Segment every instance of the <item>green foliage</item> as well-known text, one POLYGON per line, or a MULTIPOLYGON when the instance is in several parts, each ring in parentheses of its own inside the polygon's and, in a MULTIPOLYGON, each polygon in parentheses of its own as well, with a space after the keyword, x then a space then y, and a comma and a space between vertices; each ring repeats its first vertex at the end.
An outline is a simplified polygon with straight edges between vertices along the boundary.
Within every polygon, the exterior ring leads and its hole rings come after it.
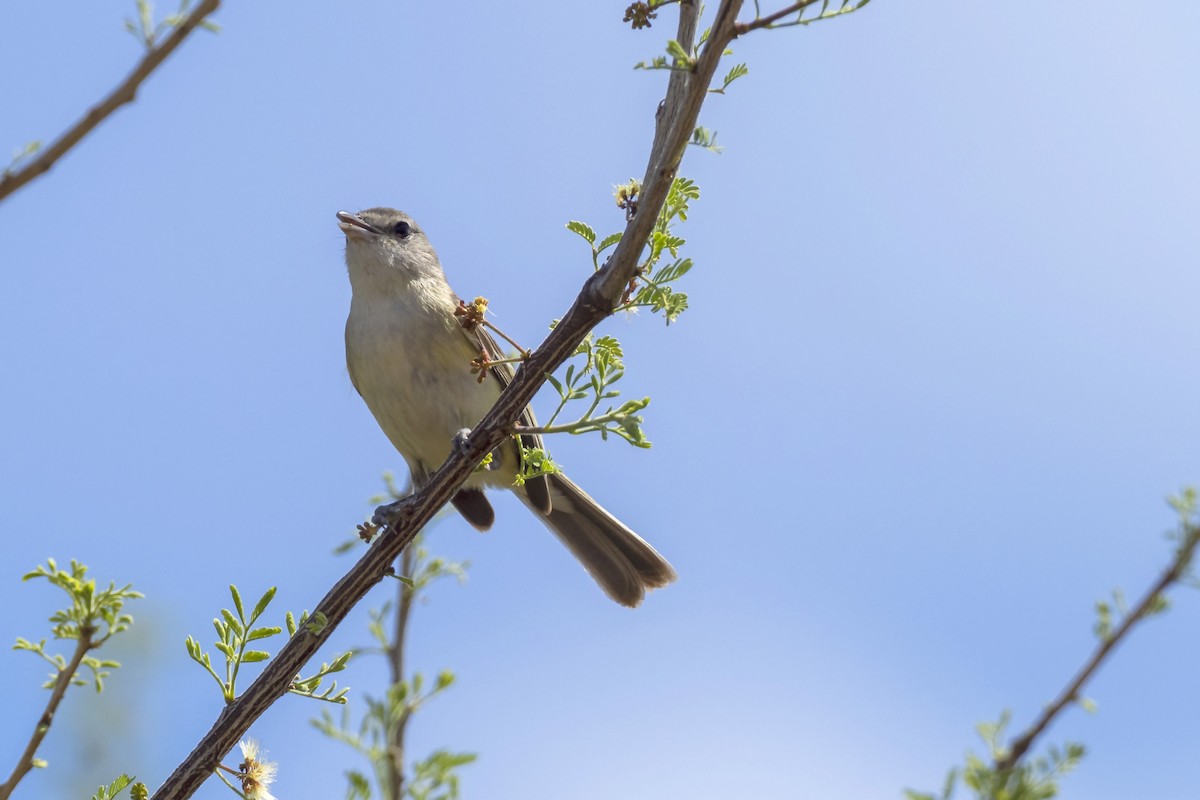
MULTIPOLYGON (((23 580, 43 578, 66 593, 70 599, 70 606, 56 611, 48 618, 53 626, 51 631, 55 639, 79 641, 89 650, 102 646, 110 637, 127 629, 134 619, 122 610, 127 600, 143 598, 142 593, 131 590, 131 583, 118 589, 111 581, 108 588, 98 590, 94 580, 86 579, 87 567, 72 559, 69 570, 59 569, 55 559, 48 559, 45 566, 40 565, 23 576, 23 580)), ((35 643, 19 636, 13 649, 33 652, 55 667, 43 688, 52 688, 70 662, 63 654, 47 654, 45 638, 35 643)), ((104 680, 112 670, 120 667, 119 662, 85 655, 80 663, 92 671, 92 682, 97 692, 102 691, 104 680)), ((90 683, 76 675, 71 678, 72 685, 86 685, 90 683)))
POLYGON ((749 70, 745 63, 739 63, 732 67, 723 80, 722 86, 718 88, 710 88, 708 92, 719 94, 724 94, 726 90, 734 81, 748 74, 749 70))
POLYGON ((1097 619, 1093 626, 1093 632, 1100 641, 1109 641, 1112 636, 1115 621, 1117 625, 1127 616, 1129 609, 1122 590, 1118 588, 1112 591, 1112 602, 1102 600, 1096 602, 1095 607, 1097 619))
MULTIPOLYGON (((1185 487, 1178 495, 1168 497, 1167 502, 1178 516, 1178 523, 1176 528, 1168 533, 1168 538, 1176 542, 1177 570, 1181 578, 1188 581, 1193 587, 1200 587, 1200 583, 1193 574, 1192 569, 1194 554, 1200 534, 1200 501, 1195 487, 1185 487)), ((1154 608, 1155 614, 1162 609, 1154 608)))
MULTIPOLYGON (((132 784, 133 780, 130 776, 122 774, 107 786, 100 786, 92 796, 91 800, 113 800, 123 790, 132 784)), ((131 796, 136 800, 138 800, 139 794, 143 800, 146 796, 146 786, 138 782, 131 791, 131 796)))
POLYGON ((1082 744, 1068 743, 1064 748, 1048 747, 1045 754, 1025 759, 1009 769, 997 769, 995 765, 1003 761, 1009 753, 1003 743, 1004 731, 1011 716, 1006 710, 996 723, 979 723, 977 730, 988 749, 988 759, 982 758, 973 752, 967 754, 965 765, 961 770, 953 769, 949 772, 940 793, 927 793, 905 790, 906 800, 951 800, 958 780, 979 800, 1048 800, 1058 795, 1059 779, 1077 767, 1086 753, 1082 744))
MULTIPOLYGON (((573 357, 583 361, 569 363, 562 379, 548 374, 547 379, 561 400, 546 424, 538 429, 542 433, 599 433, 606 440, 611 433, 638 447, 648 448, 651 444, 642 428, 643 418, 639 413, 649 405, 649 398, 626 401, 618 407, 608 406, 605 412, 598 411, 602 402, 616 398, 621 394, 614 386, 624 376, 623 351, 615 337, 589 335, 576 350, 573 357), (569 402, 588 401, 587 410, 574 422, 554 424, 569 402)), ((678 253, 686 241, 675 232, 677 224, 686 221, 690 203, 701 196, 698 187, 690 179, 678 177, 672 183, 647 244, 647 254, 614 311, 648 308, 654 313, 662 312, 667 325, 676 320, 687 307, 687 294, 676 290, 676 283, 692 269, 693 261, 678 253)), ((621 240, 621 233, 610 234, 597 243, 597 233, 589 224, 571 220, 566 227, 586 241, 591 251, 594 270, 600 269, 600 256, 621 240)), ((536 475, 551 473, 559 468, 540 450, 523 450, 523 463, 518 485, 536 475)), ((617 204, 635 214, 640 187, 635 179, 616 188, 617 204)), ((696 128, 692 142, 715 149, 715 136, 702 128, 696 128)))
POLYGON ((623 235, 619 232, 608 235, 597 246, 596 241, 597 235, 593 228, 582 221, 569 221, 566 227, 580 236, 591 246, 594 271, 598 271, 601 265, 600 260, 600 255, 620 241, 623 235))
MULTIPOLYGON (((380 698, 364 694, 365 712, 356 723, 349 707, 345 707, 337 719, 327 710, 310 723, 329 738, 346 744, 365 758, 370 766, 371 775, 359 770, 347 770, 347 800, 370 800, 375 796, 390 800, 391 783, 389 777, 396 740, 403 740, 404 730, 414 714, 428 702, 452 686, 456 678, 451 670, 441 670, 430 684, 420 672, 391 684, 380 698)), ((364 654, 382 655, 392 661, 403 654, 405 642, 394 637, 397 630, 407 631, 407 615, 433 584, 449 576, 464 584, 469 564, 431 555, 425 545, 423 535, 418 535, 405 552, 402 568, 410 574, 403 578, 399 606, 389 603, 370 611, 368 630, 375 645, 351 650, 356 656, 364 654), (405 623, 397 624, 396 614, 405 614, 405 623)), ((453 800, 459 796, 457 768, 475 760, 475 755, 438 750, 426 758, 412 762, 411 779, 404 782, 403 796, 419 800, 453 800)), ((384 473, 387 495, 371 498, 372 504, 404 496, 408 489, 398 489, 391 474, 384 473)))
MULTIPOLYGON (((815 3, 806 6, 798 11, 795 17, 783 22, 775 22, 764 27, 771 28, 780 28, 800 25, 805 26, 821 21, 830 19, 859 10, 866 6, 871 0, 841 0, 840 6, 830 10, 833 0, 822 0, 820 13, 805 18, 805 14, 815 3)), ((756 18, 761 16, 756 0, 755 4, 756 10, 756 18)))
MULTIPOLYGON (((280 626, 255 626, 276 594, 276 587, 269 588, 259 599, 247 618, 240 592, 232 583, 229 588, 234 609, 221 609, 221 616, 212 620, 218 638, 213 647, 225 657, 225 678, 220 677, 212 665, 210 656, 192 636, 187 637, 186 646, 189 656, 206 670, 220 686, 226 703, 231 703, 237 696, 236 683, 242 664, 266 662, 272 656, 266 650, 247 649, 250 643, 265 640, 281 634, 283 630, 280 626)), ((325 692, 316 693, 326 676, 343 670, 350 657, 350 652, 336 656, 330 663, 324 663, 315 675, 307 678, 297 677, 288 690, 293 693, 325 701, 344 704, 348 689, 338 690, 335 680, 325 692)), ((300 630, 318 635, 328 623, 320 612, 310 618, 307 612, 302 613, 298 625, 290 610, 285 619, 289 637, 294 636, 300 630)))
POLYGON ((543 448, 529 448, 520 443, 519 435, 516 439, 520 452, 520 468, 513 485, 522 486, 530 479, 555 474, 561 472, 561 468, 552 460, 543 448))
POLYGON ((694 129, 691 140, 687 143, 693 146, 697 146, 717 154, 723 152, 724 148, 716 144, 716 132, 699 126, 694 129))
POLYGON ((673 284, 685 275, 693 265, 691 258, 679 258, 679 250, 686 241, 675 233, 676 224, 686 221, 690 202, 699 198, 700 192, 695 183, 687 178, 677 177, 673 182, 648 242, 649 255, 639 268, 639 274, 632 283, 617 311, 646 307, 655 313, 663 311, 667 325, 676 320, 687 307, 687 295, 674 289, 673 284), (672 258, 663 264, 663 257, 668 253, 672 258))
POLYGON ((690 71, 695 66, 696 56, 687 52, 679 42, 672 39, 666 43, 666 56, 656 56, 650 62, 642 61, 635 65, 633 69, 656 70, 666 69, 673 70, 690 71))
POLYGON ((0 175, 0 180, 7 178, 20 167, 23 162, 31 157, 41 149, 42 145, 42 141, 31 141, 14 152, 12 157, 9 163, 0 175))
MULTIPOLYGON (((191 0, 181 0, 176 12, 166 17, 159 24, 154 22, 154 6, 152 0, 136 0, 137 20, 125 19, 124 28, 148 50, 154 49, 163 33, 180 25, 187 17, 190 11, 191 0)), ((199 22, 199 27, 214 33, 219 33, 221 29, 218 23, 206 19, 199 22)))
POLYGON ((349 707, 344 708, 338 721, 328 710, 321 711, 321 717, 309 721, 313 726, 330 738, 348 745, 371 763, 380 787, 388 785, 385 779, 389 751, 397 729, 407 723, 410 717, 429 701, 453 685, 456 676, 448 670, 443 670, 437 676, 431 688, 426 691, 423 673, 415 673, 410 680, 403 680, 389 686, 382 699, 363 694, 366 712, 355 726, 349 707))
POLYGON ((412 800, 458 800, 460 795, 457 768, 475 762, 477 755, 469 753, 453 753, 440 748, 424 760, 415 761, 413 775, 407 791, 412 800))
MULTIPOLYGON (((653 313, 663 312, 667 325, 676 320, 687 307, 687 295, 676 290, 673 284, 685 275, 693 266, 691 258, 679 258, 679 250, 686 241, 675 232, 677 224, 686 221, 691 201, 700 198, 699 187, 690 179, 678 176, 672 183, 648 242, 649 253, 615 311, 649 308, 653 313), (671 259, 663 264, 663 256, 670 254, 671 259)), ((597 234, 592 227, 581 221, 569 221, 566 227, 589 243, 595 271, 601 267, 600 256, 621 240, 621 233, 610 234, 597 244, 597 234)), ((617 187, 617 200, 619 206, 636 205, 639 188, 634 182, 617 187)), ((698 127, 693 133, 692 143, 716 150, 715 134, 698 127)))
MULTIPOLYGON (((638 447, 649 448, 651 444, 642 429, 643 418, 637 413, 648 405, 649 398, 627 401, 616 409, 611 406, 603 413, 596 413, 601 402, 619 396, 620 391, 612 387, 624 376, 623 351, 618 340, 610 336, 597 337, 590 333, 576 349, 573 358, 582 359, 582 364, 568 363, 563 381, 548 375, 547 380, 560 396, 560 402, 546 424, 539 429, 544 433, 565 433, 578 434, 598 432, 605 441, 611 433, 638 447), (573 422, 554 425, 557 419, 568 403, 577 400, 589 400, 588 409, 573 422)), ((545 475, 557 469, 542 453, 538 455, 538 467, 545 475)))

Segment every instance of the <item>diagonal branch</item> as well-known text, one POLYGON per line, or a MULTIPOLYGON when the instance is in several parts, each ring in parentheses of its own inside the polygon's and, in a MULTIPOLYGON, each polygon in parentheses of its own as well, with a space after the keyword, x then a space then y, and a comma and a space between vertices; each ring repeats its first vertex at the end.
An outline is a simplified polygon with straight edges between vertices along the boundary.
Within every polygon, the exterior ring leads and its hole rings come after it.
MULTIPOLYGON (((259 716, 286 691, 294 677, 348 613, 391 570, 397 556, 452 497, 484 457, 503 441, 549 375, 568 359, 585 336, 617 307, 622 291, 637 270, 640 257, 671 186, 722 54, 736 34, 735 21, 743 0, 721 0, 708 41, 692 69, 682 80, 672 80, 658 115, 658 127, 638 206, 610 260, 587 279, 574 303, 542 345, 518 369, 515 378, 483 420, 421 490, 412 496, 398 519, 393 520, 362 557, 315 607, 327 622, 319 631, 300 630, 282 649, 245 693, 227 706, 217 721, 154 795, 155 800, 184 800, 192 795, 259 716)), ((697 0, 684 0, 681 5, 680 40, 694 36, 697 0)))
POLYGON ((122 106, 133 102, 141 84, 220 4, 220 0, 202 0, 199 4, 160 45, 150 50, 124 81, 55 141, 20 169, 0 175, 0 201, 51 169, 61 157, 69 151, 110 115, 122 106))
POLYGON ((50 698, 21 757, 7 781, 0 785, 0 800, 8 800, 17 785, 34 766, 34 757, 41 743, 50 729, 55 713, 85 656, 96 644, 92 637, 94 632, 91 628, 84 628, 79 631, 76 647, 70 662, 60 670, 53 686, 50 698))
POLYGON ((1036 740, 1069 704, 1078 700, 1083 687, 1121 642, 1126 638, 1135 625, 1147 618, 1160 608, 1166 592, 1185 575, 1200 542, 1200 528, 1184 525, 1184 538, 1172 562, 1134 608, 1126 615, 1116 630, 1104 638, 1089 658, 1055 700, 1044 709, 1036 721, 1010 745, 1009 752, 995 763, 996 771, 1011 770, 1031 748, 1036 740))

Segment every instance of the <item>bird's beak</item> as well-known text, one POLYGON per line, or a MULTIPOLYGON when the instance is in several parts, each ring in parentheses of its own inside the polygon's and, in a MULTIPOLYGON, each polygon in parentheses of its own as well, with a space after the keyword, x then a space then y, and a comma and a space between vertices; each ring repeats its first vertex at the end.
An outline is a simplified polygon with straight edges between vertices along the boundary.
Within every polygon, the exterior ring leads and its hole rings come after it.
POLYGON ((381 234, 382 232, 362 219, 359 215, 344 211, 339 211, 336 215, 339 227, 349 239, 371 239, 381 234))

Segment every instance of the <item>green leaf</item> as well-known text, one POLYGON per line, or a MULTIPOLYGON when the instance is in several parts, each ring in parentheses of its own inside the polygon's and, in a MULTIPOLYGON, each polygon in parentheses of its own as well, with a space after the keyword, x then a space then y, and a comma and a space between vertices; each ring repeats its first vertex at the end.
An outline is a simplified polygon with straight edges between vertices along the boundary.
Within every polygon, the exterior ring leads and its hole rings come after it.
POLYGON ((596 237, 596 233, 590 226, 583 222, 579 221, 569 221, 566 226, 570 230, 576 233, 585 239, 590 244, 594 244, 596 237))
POLYGON ((668 40, 666 48, 669 55, 673 57, 678 62, 682 64, 690 64, 692 60, 688 53, 684 49, 677 40, 668 40))
POLYGON ((612 246, 619 242, 623 234, 622 232, 616 232, 605 237, 596 248, 597 252, 602 252, 612 246))
POLYGON ((221 612, 224 618, 226 624, 236 635, 240 636, 243 632, 244 628, 237 618, 227 609, 222 609, 221 612))
POLYGON ((249 632, 245 641, 252 641, 270 637, 281 633, 282 629, 277 626, 270 626, 257 628, 249 632))
POLYGON ((276 591, 276 587, 271 587, 262 596, 257 603, 252 614, 252 620, 260 616, 265 610, 275 595, 276 591))
POLYGON ((238 616, 244 619, 244 612, 240 593, 235 585, 232 584, 229 586, 234 605, 237 611, 238 616))
POLYGON ((251 663, 265 661, 270 658, 270 653, 263 651, 248 650, 243 653, 241 657, 241 663, 251 663))

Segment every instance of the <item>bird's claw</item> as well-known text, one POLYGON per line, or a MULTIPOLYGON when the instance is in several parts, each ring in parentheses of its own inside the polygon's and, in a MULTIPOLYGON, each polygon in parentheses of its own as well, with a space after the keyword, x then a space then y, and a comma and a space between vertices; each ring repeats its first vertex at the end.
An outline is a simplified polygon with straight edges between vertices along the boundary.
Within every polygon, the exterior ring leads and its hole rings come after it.
POLYGON ((371 519, 372 524, 382 528, 394 524, 406 514, 414 498, 410 495, 390 503, 379 506, 375 511, 371 519))
POLYGON ((467 453, 469 449, 467 441, 472 432, 471 428, 461 428, 455 435, 452 441, 452 446, 455 453, 460 454, 467 453))

